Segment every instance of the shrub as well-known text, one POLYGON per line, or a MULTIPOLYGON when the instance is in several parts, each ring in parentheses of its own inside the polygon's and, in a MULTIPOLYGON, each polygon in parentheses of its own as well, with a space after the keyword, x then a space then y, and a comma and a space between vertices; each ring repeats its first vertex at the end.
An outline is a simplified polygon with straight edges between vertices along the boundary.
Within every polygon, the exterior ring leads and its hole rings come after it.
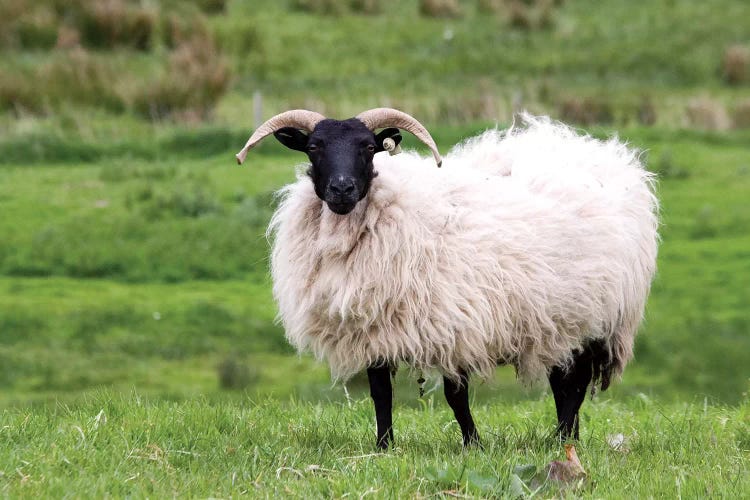
POLYGON ((423 17, 442 18, 455 18, 461 16, 461 9, 458 0, 420 0, 419 5, 419 12, 423 17))
POLYGON ((563 121, 575 123, 582 125, 609 124, 613 122, 613 114, 612 107, 609 102, 601 98, 589 97, 573 97, 564 99, 560 105, 560 117, 563 121))
POLYGON ((50 61, 41 67, 36 76, 37 80, 38 92, 42 95, 58 101, 67 100, 80 103, 93 103, 114 111, 122 111, 125 106, 122 98, 115 89, 114 83, 117 79, 117 75, 105 60, 94 57, 86 50, 82 48, 75 48, 50 61))
POLYGON ((17 32, 18 42, 21 47, 35 49, 49 49, 53 47, 57 39, 57 20, 54 12, 50 9, 43 5, 39 5, 29 14, 22 17, 17 21, 17 32))
POLYGON ((722 77, 727 84, 734 85, 738 85, 750 82, 750 47, 737 44, 730 46, 725 50, 722 63, 722 77))
POLYGON ((167 71, 156 83, 145 88, 135 98, 135 107, 138 112, 153 119, 159 119, 180 114, 183 118, 193 116, 200 119, 207 117, 220 97, 224 94, 229 84, 230 74, 227 62, 220 55, 212 39, 198 36, 180 44, 170 53, 167 71))
POLYGON ((154 12, 144 7, 136 6, 127 3, 123 0, 102 0, 84 4, 80 12, 79 28, 85 45, 100 48, 112 48, 118 46, 127 46, 142 50, 148 50, 156 24, 156 16, 154 12))
POLYGON ((160 28, 162 36, 162 42, 169 48, 173 49, 194 39, 211 39, 211 34, 203 16, 189 13, 171 13, 161 19, 160 28))
POLYGON ((686 116, 688 126, 706 130, 725 130, 729 128, 730 120, 724 105, 719 101, 706 97, 699 97, 690 100, 686 109, 686 116))

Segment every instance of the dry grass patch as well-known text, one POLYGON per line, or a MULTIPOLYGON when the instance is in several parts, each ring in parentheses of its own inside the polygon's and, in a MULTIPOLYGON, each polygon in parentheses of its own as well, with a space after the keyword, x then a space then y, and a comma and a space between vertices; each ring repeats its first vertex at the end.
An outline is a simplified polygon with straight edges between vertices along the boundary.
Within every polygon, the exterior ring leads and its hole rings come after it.
POLYGON ((720 101, 705 96, 692 99, 687 103, 686 114, 687 125, 691 127, 706 130, 726 130, 730 127, 731 121, 725 107, 720 101))

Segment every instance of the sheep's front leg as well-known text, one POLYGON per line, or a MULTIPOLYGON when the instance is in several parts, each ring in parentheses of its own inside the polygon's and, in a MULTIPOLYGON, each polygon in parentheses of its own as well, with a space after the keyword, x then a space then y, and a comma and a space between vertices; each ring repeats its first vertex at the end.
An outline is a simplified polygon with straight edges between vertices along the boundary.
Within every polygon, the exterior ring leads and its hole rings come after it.
POLYGON ((465 370, 460 370, 460 379, 456 381, 448 377, 444 377, 444 394, 449 405, 452 409, 461 429, 464 446, 477 445, 482 446, 470 411, 469 402, 468 384, 469 378, 465 370))
POLYGON ((393 398, 390 367, 385 364, 371 367, 367 371, 370 389, 370 393, 374 403, 377 427, 377 447, 381 449, 386 449, 394 440, 392 422, 392 400, 393 398))

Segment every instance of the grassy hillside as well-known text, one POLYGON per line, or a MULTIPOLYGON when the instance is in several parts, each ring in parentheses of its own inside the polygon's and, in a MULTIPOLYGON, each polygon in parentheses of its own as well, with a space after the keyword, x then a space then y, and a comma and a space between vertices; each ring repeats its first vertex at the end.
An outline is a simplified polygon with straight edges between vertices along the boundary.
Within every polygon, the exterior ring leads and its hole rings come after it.
POLYGON ((516 498, 520 497, 569 495, 588 498, 651 497, 712 497, 745 498, 750 492, 750 408, 746 402, 734 408, 679 404, 663 406, 642 397, 627 401, 627 405, 608 402, 586 403, 582 418, 582 440, 576 447, 588 477, 582 482, 567 485, 545 480, 544 466, 553 460, 563 460, 562 447, 549 436, 554 410, 550 401, 532 401, 514 405, 478 405, 474 411, 485 448, 462 451, 458 426, 441 398, 428 397, 421 409, 395 407, 396 447, 384 454, 374 451, 373 411, 369 399, 359 399, 339 404, 290 403, 283 406, 273 400, 212 403, 201 399, 183 403, 155 402, 140 396, 99 393, 73 408, 61 405, 37 410, 11 410, 0 413, 0 495, 11 497, 226 497, 244 495, 263 497, 333 497, 373 495, 377 497, 456 496, 516 498))
POLYGON ((0 38, 0 108, 12 119, 0 121, 10 134, 25 133, 45 124, 61 131, 107 137, 107 128, 98 127, 102 115, 160 121, 211 120, 236 127, 252 124, 253 94, 261 94, 264 116, 292 107, 309 107, 334 116, 348 116, 370 106, 389 105, 405 109, 431 125, 508 120, 515 109, 526 108, 583 123, 648 124, 716 129, 750 126, 747 92, 750 76, 750 7, 742 1, 657 0, 633 6, 617 1, 465 0, 454 17, 431 17, 420 12, 419 4, 439 1, 272 0, 191 2, 110 0, 105 5, 89 0, 71 2, 14 0, 1 10, 3 34, 0 38))

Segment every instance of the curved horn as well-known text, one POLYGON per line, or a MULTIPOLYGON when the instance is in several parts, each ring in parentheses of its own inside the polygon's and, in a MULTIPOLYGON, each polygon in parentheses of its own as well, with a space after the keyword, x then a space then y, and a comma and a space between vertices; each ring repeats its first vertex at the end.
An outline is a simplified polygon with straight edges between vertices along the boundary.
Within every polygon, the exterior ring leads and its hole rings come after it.
POLYGON ((312 111, 297 109, 299 110, 292 110, 281 113, 271 118, 264 123, 254 132, 240 152, 236 156, 238 164, 242 164, 249 150, 259 143, 263 138, 284 127, 293 127, 305 130, 311 132, 319 122, 325 118, 322 114, 312 111))
POLYGON ((411 133, 431 149, 434 158, 439 168, 443 162, 435 143, 431 136, 424 126, 414 118, 406 113, 392 108, 375 108, 363 112, 355 117, 361 121, 371 130, 392 126, 403 129, 411 133))

